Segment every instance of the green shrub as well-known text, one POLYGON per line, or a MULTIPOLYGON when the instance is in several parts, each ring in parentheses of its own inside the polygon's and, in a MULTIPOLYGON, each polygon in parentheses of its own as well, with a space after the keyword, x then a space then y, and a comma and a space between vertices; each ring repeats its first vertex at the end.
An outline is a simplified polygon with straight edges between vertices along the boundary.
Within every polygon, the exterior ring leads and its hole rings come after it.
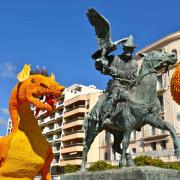
POLYGON ((138 156, 140 157, 136 157, 134 160, 136 166, 146 166, 146 165, 158 167, 170 169, 180 170, 180 164, 179 162, 167 163, 164 162, 160 159, 155 159, 154 157, 154 159, 150 156, 138 156))
POLYGON ((138 156, 140 157, 136 157, 134 160, 135 165, 138 166, 143 166, 148 165, 153 166, 162 167, 166 164, 160 159, 154 159, 150 156, 138 156))
POLYGON ((78 169, 76 165, 67 164, 64 168, 64 172, 65 174, 68 173, 72 173, 78 171, 78 169))
POLYGON ((173 162, 169 163, 166 163, 166 168, 178 170, 180 170, 180 162, 173 162))
POLYGON ((113 167, 113 166, 105 161, 101 160, 99 161, 98 161, 94 163, 90 166, 89 171, 99 171, 103 170, 112 169, 113 167))

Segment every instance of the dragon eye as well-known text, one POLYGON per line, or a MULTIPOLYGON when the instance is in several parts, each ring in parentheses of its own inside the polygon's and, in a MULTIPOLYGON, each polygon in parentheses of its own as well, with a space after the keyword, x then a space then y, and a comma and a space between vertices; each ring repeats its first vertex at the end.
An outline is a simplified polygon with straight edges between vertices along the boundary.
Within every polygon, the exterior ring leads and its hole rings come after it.
POLYGON ((40 83, 40 86, 46 88, 48 88, 47 85, 43 84, 45 83, 40 83))

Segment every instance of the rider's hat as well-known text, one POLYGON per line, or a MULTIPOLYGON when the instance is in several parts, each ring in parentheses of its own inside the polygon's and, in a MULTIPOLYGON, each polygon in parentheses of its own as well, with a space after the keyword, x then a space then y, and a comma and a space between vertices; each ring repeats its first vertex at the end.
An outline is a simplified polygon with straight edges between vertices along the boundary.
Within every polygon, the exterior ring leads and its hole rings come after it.
POLYGON ((125 47, 129 47, 136 48, 137 46, 134 41, 134 39, 133 35, 130 35, 126 41, 120 44, 125 47))

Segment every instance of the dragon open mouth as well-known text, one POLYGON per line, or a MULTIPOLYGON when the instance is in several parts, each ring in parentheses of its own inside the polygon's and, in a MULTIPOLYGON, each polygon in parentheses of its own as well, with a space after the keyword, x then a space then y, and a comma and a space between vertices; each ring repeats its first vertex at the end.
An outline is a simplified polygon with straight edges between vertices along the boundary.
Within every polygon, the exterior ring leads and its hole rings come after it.
MULTIPOLYGON (((56 95, 49 94, 38 96, 34 94, 33 93, 33 97, 37 99, 42 102, 42 103, 47 104, 51 106, 54 111, 55 108, 55 104, 56 106, 57 98, 60 96, 54 96, 56 95)), ((35 112, 35 116, 37 116, 39 113, 41 109, 40 108, 36 108, 35 112)), ((50 115, 49 114, 49 112, 47 112, 46 116, 50 115)))

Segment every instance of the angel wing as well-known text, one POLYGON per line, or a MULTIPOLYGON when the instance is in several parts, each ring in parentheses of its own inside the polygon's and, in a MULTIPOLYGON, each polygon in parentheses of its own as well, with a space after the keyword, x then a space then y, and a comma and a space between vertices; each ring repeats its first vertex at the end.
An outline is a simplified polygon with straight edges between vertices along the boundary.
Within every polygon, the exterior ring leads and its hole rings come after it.
POLYGON ((110 24, 107 19, 95 10, 96 9, 91 8, 89 9, 88 10, 87 15, 88 19, 92 26, 94 26, 96 34, 96 38, 98 43, 99 49, 111 47, 112 45, 111 35, 111 31, 110 24))

